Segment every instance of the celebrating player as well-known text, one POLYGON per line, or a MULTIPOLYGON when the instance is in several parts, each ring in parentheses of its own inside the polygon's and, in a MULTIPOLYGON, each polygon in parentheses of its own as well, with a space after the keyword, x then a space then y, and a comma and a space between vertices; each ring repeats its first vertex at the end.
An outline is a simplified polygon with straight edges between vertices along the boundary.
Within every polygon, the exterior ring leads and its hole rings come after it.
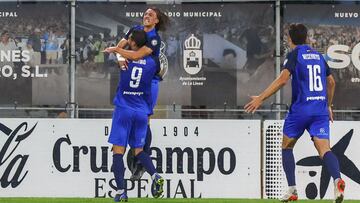
MULTIPOLYGON (((152 192, 155 198, 161 197, 163 190, 164 179, 157 173, 149 155, 143 151, 147 132, 148 116, 152 110, 151 83, 159 67, 158 60, 153 56, 146 56, 138 61, 129 61, 128 65, 128 69, 121 72, 119 84, 116 95, 114 99, 115 109, 113 115, 111 132, 109 138, 109 143, 113 144, 113 170, 117 187, 117 192, 114 198, 115 202, 124 201, 128 200, 124 180, 124 171, 125 171, 123 159, 127 144, 135 151, 135 155, 153 179, 152 192)), ((136 51, 146 44, 146 33, 142 30, 132 30, 128 38, 128 43, 131 49, 136 51)))
POLYGON ((273 83, 258 96, 252 96, 252 101, 245 105, 245 112, 255 112, 265 100, 286 84, 291 75, 292 78, 292 103, 288 114, 285 120, 283 131, 282 152, 282 158, 283 166, 287 179, 289 188, 286 193, 280 200, 284 202, 295 201, 298 199, 295 180, 295 162, 293 152, 293 148, 297 141, 302 135, 305 129, 309 132, 320 157, 323 161, 329 173, 334 178, 335 198, 334 202, 339 203, 343 202, 344 196, 345 182, 341 179, 338 160, 334 153, 330 150, 329 133, 329 120, 333 121, 333 115, 331 106, 334 94, 335 86, 335 82, 329 67, 321 54, 305 44, 307 39, 307 28, 301 24, 291 24, 289 28, 288 37, 288 43, 292 51, 288 54, 284 63, 284 68, 278 77, 273 83))
MULTIPOLYGON (((160 53, 160 49, 161 41, 158 31, 165 31, 167 25, 170 19, 161 11, 155 7, 150 7, 145 11, 143 19, 143 25, 138 25, 131 28, 123 39, 118 43, 117 47, 110 47, 106 49, 109 52, 116 52, 121 55, 121 57, 130 60, 137 60, 145 56, 151 55, 159 57, 160 53), (135 51, 133 50, 128 50, 124 49, 128 44, 128 40, 129 34, 134 30, 144 30, 147 35, 147 41, 146 45, 135 51)), ((152 102, 152 108, 149 116, 153 115, 153 108, 155 107, 158 96, 159 88, 159 83, 162 79, 163 75, 157 74, 153 79, 151 84, 152 102)), ((133 175, 130 179, 135 180, 140 179, 144 172, 143 166, 137 161, 136 157, 132 159, 130 165, 135 166, 132 171, 133 175)), ((150 146, 152 138, 152 135, 149 124, 147 130, 146 143, 144 147, 144 151, 150 155, 150 146)), ((123 60, 125 62, 121 62, 120 66, 126 66, 125 60, 123 60)), ((166 71, 159 71, 159 73, 163 73, 166 71)), ((120 57, 120 62, 122 59, 120 57)))

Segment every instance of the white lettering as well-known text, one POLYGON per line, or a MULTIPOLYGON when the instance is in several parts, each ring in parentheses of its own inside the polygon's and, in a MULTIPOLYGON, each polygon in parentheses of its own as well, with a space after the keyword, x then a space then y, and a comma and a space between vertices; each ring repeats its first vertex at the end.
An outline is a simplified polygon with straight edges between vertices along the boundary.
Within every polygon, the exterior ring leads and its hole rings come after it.
POLYGON ((23 50, 21 54, 22 56, 22 61, 25 62, 29 62, 31 58, 30 57, 30 52, 28 50, 24 50, 24 52, 23 50))
POLYGON ((303 59, 308 60, 315 59, 316 60, 320 60, 320 56, 317 54, 303 54, 302 53, 303 59))
POLYGON ((0 50, 0 61, 3 62, 19 62, 21 61, 26 62, 30 61, 30 52, 26 50, 22 51, 18 50, 11 50, 3 51, 5 50, 0 50))
POLYGON ((183 15, 185 17, 222 17, 222 16, 221 12, 184 12, 183 15))
POLYGON ((179 12, 167 12, 167 16, 170 17, 181 17, 181 13, 179 12))
POLYGON ((125 91, 124 90, 123 95, 127 95, 140 96, 144 94, 144 92, 133 92, 125 91))
POLYGON ((12 62, 20 62, 21 60, 21 51, 19 50, 15 50, 13 51, 12 52, 12 62))
POLYGON ((1 74, 5 77, 9 77, 13 75, 13 68, 10 66, 8 65, 6 65, 2 67, 1 70, 1 74))
POLYGON ((0 17, 18 17, 17 12, 1 12, 0 10, 0 17))
POLYGON ((314 96, 312 97, 308 97, 307 96, 306 101, 311 101, 318 100, 316 101, 320 100, 323 101, 327 98, 324 96, 314 96))
POLYGON ((341 69, 346 67, 351 64, 349 63, 351 62, 350 58, 348 54, 344 54, 349 52, 350 47, 346 45, 333 45, 329 47, 327 51, 327 55, 333 60, 328 61, 328 65, 332 68, 337 69, 341 69), (340 52, 342 53, 339 53, 340 52))
POLYGON ((360 70, 360 43, 358 43, 353 49, 351 55, 349 54, 350 52, 350 47, 346 45, 333 45, 328 48, 327 53, 327 55, 333 60, 328 61, 328 65, 332 68, 336 69, 340 69, 345 68, 350 65, 351 61, 358 70, 360 70))
POLYGON ((6 62, 4 61, 10 62, 11 60, 11 51, 8 51, 0 50, 0 61, 2 62, 6 62))
POLYGON ((142 12, 126 12, 125 15, 127 17, 137 18, 141 17, 142 18, 144 13, 142 12))
POLYGON ((132 62, 138 64, 146 65, 146 60, 142 59, 135 61, 132 62))
POLYGON ((358 18, 359 14, 358 12, 335 12, 334 15, 335 18, 358 18))
POLYGON ((360 78, 351 78, 351 82, 354 83, 360 83, 360 78))
POLYGON ((31 74, 30 70, 30 66, 23 66, 22 68, 22 72, 21 76, 24 77, 29 77, 31 74))

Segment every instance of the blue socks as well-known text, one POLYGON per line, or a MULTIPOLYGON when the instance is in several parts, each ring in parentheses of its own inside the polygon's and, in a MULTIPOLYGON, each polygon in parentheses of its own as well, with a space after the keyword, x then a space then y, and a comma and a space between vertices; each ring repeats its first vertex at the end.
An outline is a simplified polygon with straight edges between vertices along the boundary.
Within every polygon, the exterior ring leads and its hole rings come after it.
POLYGON ((288 186, 294 186, 296 185, 295 180, 295 162, 293 153, 293 149, 282 149, 282 160, 283 168, 285 172, 288 184, 288 186))
MULTIPOLYGON (((293 151, 292 149, 282 149, 282 160, 283 168, 285 172, 287 178, 288 184, 288 186, 292 186, 296 185, 295 180, 295 162, 294 158, 293 151)), ((334 153, 331 151, 329 151, 325 153, 323 157, 323 161, 329 173, 333 178, 335 180, 339 178, 341 178, 340 173, 340 169, 338 160, 334 153)))
POLYGON ((153 164, 149 155, 143 151, 141 152, 136 156, 137 158, 141 163, 144 167, 145 169, 151 176, 156 173, 156 170, 153 164))
POLYGON ((152 133, 149 125, 147 125, 147 133, 144 147, 143 148, 143 149, 146 153, 150 155, 151 153, 151 147, 150 147, 152 139, 152 133))
POLYGON ((113 154, 113 170, 115 178, 115 179, 117 186, 117 190, 123 190, 125 189, 124 172, 125 171, 123 159, 123 154, 113 154))
POLYGON ((329 173, 333 178, 335 181, 338 178, 340 178, 340 174, 339 163, 337 158, 333 152, 331 151, 329 151, 325 153, 323 157, 323 161, 329 173))
MULTIPOLYGON (((145 144, 143 148, 144 152, 145 152, 149 155, 151 155, 151 147, 152 137, 152 133, 149 125, 147 125, 147 133, 145 141, 145 144)), ((140 161, 138 160, 136 156, 134 158, 134 162, 135 162, 140 165, 141 165, 140 161)))

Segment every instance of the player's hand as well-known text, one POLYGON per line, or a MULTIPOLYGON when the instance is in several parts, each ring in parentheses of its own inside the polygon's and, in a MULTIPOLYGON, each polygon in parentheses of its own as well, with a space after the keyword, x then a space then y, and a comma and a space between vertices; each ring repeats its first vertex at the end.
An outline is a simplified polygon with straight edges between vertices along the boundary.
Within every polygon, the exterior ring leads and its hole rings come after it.
POLYGON ((333 123, 334 120, 333 115, 333 111, 331 106, 328 107, 329 113, 329 118, 332 123, 333 123))
POLYGON ((117 47, 109 47, 104 50, 102 52, 108 53, 112 53, 115 52, 117 47))
POLYGON ((128 60, 120 55, 121 54, 117 53, 115 54, 117 58, 118 64, 121 70, 127 70, 128 68, 128 60))
POLYGON ((125 61, 118 61, 119 68, 122 70, 127 70, 127 62, 125 61))
POLYGON ((253 113, 261 106, 263 102, 261 98, 258 96, 251 96, 252 101, 251 101, 244 106, 245 112, 247 113, 251 113, 249 112, 253 113))
POLYGON ((123 64, 127 71, 128 67, 128 63, 129 63, 128 59, 125 59, 124 63, 123 64))

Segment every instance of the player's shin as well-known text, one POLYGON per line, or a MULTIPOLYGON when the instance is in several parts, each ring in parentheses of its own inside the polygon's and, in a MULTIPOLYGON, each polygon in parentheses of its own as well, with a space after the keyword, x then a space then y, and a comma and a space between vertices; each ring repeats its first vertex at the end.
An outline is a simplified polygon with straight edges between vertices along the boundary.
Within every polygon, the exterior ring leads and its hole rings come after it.
POLYGON ((113 154, 113 170, 118 192, 123 193, 125 189, 124 174, 125 169, 123 159, 123 154, 113 154))
POLYGON ((152 177, 156 172, 155 166, 153 164, 149 155, 143 151, 142 151, 136 155, 137 159, 139 160, 146 170, 152 177))
POLYGON ((155 167, 153 164, 149 155, 143 151, 140 151, 137 155, 137 157, 148 173, 150 174, 153 181, 151 189, 153 196, 156 198, 162 197, 163 192, 164 192, 163 188, 164 184, 164 180, 158 173, 157 175, 155 167))
POLYGON ((149 125, 147 125, 147 133, 144 147, 143 148, 144 152, 145 152, 150 155, 151 154, 151 150, 152 134, 151 129, 149 125))
POLYGON ((339 163, 337 158, 333 152, 331 151, 329 151, 325 153, 323 157, 323 160, 329 173, 333 178, 333 180, 335 180, 342 177, 340 177, 340 172, 339 163))
POLYGON ((296 188, 295 177, 295 162, 293 153, 293 149, 282 149, 282 160, 283 168, 287 178, 289 188, 288 189, 285 193, 280 199, 280 201, 284 202, 295 201, 298 199, 298 196, 296 188))
POLYGON ((345 183, 341 178, 340 171, 339 163, 337 158, 335 154, 330 150, 325 153, 323 157, 324 165, 325 163, 328 173, 333 177, 334 183, 334 202, 337 203, 341 203, 344 201, 344 197, 345 183))
POLYGON ((294 186, 296 185, 295 178, 295 162, 293 153, 293 149, 282 149, 282 160, 283 168, 287 178, 288 184, 288 186, 294 186))

